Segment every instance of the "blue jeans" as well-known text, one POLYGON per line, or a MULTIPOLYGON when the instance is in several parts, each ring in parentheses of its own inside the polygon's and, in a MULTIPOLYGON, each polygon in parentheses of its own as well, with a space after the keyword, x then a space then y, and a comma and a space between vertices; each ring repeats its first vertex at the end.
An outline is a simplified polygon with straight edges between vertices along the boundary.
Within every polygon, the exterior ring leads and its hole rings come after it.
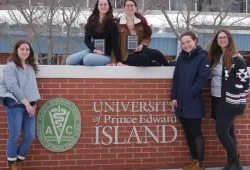
POLYGON ((9 137, 7 143, 7 159, 10 161, 14 161, 18 158, 22 160, 24 160, 35 138, 35 128, 36 124, 35 117, 29 117, 29 115, 25 107, 15 107, 11 108, 5 107, 6 111, 8 123, 9 137), (21 129, 23 132, 23 140, 17 149, 17 144, 21 133, 21 129))
POLYGON ((93 53, 92 52, 91 50, 87 49, 74 54, 70 55, 66 58, 66 65, 78 65, 95 66, 104 66, 110 63, 111 63, 111 57, 106 55, 101 55, 93 53))

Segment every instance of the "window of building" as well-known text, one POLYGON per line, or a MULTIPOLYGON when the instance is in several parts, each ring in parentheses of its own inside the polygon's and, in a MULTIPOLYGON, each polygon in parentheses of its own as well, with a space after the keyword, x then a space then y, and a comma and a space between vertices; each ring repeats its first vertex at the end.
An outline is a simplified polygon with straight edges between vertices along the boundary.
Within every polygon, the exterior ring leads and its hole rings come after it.
POLYGON ((154 0, 156 1, 148 0, 144 0, 143 5, 143 7, 141 8, 148 10, 160 10, 162 8, 167 10, 169 9, 168 4, 169 6, 169 1, 171 0, 154 0))
POLYGON ((171 10, 180 11, 180 10, 189 11, 194 11, 195 9, 195 0, 171 0, 171 10))
POLYGON ((53 6, 51 5, 55 6, 60 2, 57 0, 32 0, 31 3, 32 6, 53 6))
POLYGON ((80 5, 82 7, 87 7, 87 0, 61 0, 60 3, 61 6, 70 7, 77 5, 80 5))

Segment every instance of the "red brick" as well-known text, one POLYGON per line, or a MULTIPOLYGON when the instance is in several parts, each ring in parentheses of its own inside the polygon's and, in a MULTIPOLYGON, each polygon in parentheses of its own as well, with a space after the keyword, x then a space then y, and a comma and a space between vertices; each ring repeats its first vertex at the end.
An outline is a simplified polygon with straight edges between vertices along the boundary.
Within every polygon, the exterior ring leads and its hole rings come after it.
POLYGON ((61 83, 60 86, 60 88, 71 88, 69 89, 73 88, 77 88, 77 84, 65 84, 61 83))
POLYGON ((89 89, 90 88, 94 88, 94 84, 77 84, 77 88, 79 89, 80 88, 84 88, 89 89))
POLYGON ((91 83, 96 84, 101 83, 101 79, 85 79, 85 83, 91 83))
POLYGON ((126 84, 126 88, 139 89, 142 87, 142 84, 126 84))
POLYGON ((72 166, 77 165, 76 162, 76 160, 63 160, 65 161, 60 161, 60 166, 66 166, 64 165, 68 166, 72 166))
POLYGON ((51 79, 51 82, 54 83, 68 83, 68 80, 70 79, 60 78, 55 78, 51 79))
POLYGON ((56 88, 57 90, 60 86, 60 84, 56 83, 58 84, 43 84, 43 88, 46 89, 46 88, 51 89, 56 88))

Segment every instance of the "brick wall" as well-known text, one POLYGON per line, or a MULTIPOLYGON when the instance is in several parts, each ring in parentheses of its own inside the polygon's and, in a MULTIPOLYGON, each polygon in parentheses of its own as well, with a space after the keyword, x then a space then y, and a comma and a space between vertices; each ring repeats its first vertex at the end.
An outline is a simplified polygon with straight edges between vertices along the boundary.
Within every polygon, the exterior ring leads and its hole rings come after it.
MULTIPOLYGON (((190 158, 183 131, 178 121, 175 125, 178 130, 178 137, 174 142, 167 144, 158 144, 151 137, 148 144, 140 144, 132 143, 136 140, 133 139, 131 144, 119 145, 112 144, 107 146, 98 144, 94 146, 95 136, 93 118, 98 114, 93 112, 93 102, 102 101, 161 101, 170 100, 171 80, 163 79, 154 80, 146 79, 139 80, 131 79, 63 79, 39 78, 38 82, 41 94, 43 99, 39 105, 53 98, 61 97, 69 99, 75 103, 81 112, 82 120, 82 133, 78 142, 71 150, 61 153, 54 153, 47 150, 41 146, 37 138, 32 146, 32 148, 27 157, 24 170, 80 170, 84 169, 88 170, 93 169, 95 170, 100 169, 106 170, 111 169, 122 169, 171 168, 181 168, 189 162, 190 158)), ((226 158, 226 153, 216 137, 215 130, 215 121, 210 118, 210 107, 209 88, 204 89, 207 117, 202 121, 205 140, 205 163, 206 167, 216 167, 224 165, 226 158)), ((238 150, 241 155, 242 165, 250 165, 250 110, 248 106, 244 116, 239 116, 236 122, 236 133, 238 141, 238 150)), ((0 170, 7 170, 5 151, 8 132, 5 113, 2 106, 0 112, 0 170)), ((123 141, 127 138, 131 131, 132 124, 120 124, 119 141, 123 141)), ((145 113, 120 112, 118 116, 138 116, 145 113)), ((172 116, 170 109, 165 113, 154 113, 159 116, 172 116)), ((117 113, 110 113, 105 113, 116 117, 117 113)), ((144 133, 139 127, 138 134, 144 133)), ((148 124, 148 126, 154 128, 155 124, 148 124)), ((115 126, 108 123, 106 126, 115 126)), ((135 126, 143 126, 138 124, 135 126)))
POLYGON ((9 58, 11 54, 7 53, 1 53, 0 56, 0 65, 3 65, 7 63, 7 59, 9 58))

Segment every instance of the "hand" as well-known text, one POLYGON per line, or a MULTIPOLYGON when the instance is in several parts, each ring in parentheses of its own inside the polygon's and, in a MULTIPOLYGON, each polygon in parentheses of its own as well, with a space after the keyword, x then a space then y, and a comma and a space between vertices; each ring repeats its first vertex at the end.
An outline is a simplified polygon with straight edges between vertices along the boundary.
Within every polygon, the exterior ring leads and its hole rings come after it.
POLYGON ((99 50, 95 49, 93 52, 96 54, 103 55, 105 55, 105 53, 99 50))
POLYGON ((117 65, 118 66, 129 66, 127 64, 123 64, 122 62, 118 62, 117 65))
POLYGON ((29 104, 25 106, 26 108, 26 110, 31 118, 32 117, 35 115, 36 111, 36 109, 32 106, 29 104))
POLYGON ((177 102, 177 100, 172 100, 172 104, 176 107, 178 107, 177 102))
POLYGON ((144 45, 139 45, 136 49, 136 50, 134 51, 139 52, 142 50, 143 46, 144 45))
POLYGON ((110 63, 105 66, 116 66, 116 63, 110 63))

